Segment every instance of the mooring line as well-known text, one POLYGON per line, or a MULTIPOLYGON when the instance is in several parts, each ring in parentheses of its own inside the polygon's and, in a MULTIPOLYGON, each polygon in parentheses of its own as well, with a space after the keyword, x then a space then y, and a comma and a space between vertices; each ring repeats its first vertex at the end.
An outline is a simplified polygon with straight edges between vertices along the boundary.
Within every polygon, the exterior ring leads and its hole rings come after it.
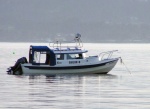
POLYGON ((120 56, 120 60, 121 64, 123 64, 128 72, 131 74, 131 72, 128 68, 123 61, 123 60, 120 56))

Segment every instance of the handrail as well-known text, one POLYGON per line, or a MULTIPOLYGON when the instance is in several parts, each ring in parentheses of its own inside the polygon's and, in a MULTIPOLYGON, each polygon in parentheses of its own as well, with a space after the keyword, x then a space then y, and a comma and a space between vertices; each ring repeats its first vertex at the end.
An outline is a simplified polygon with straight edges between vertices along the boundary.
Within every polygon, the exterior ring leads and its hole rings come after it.
POLYGON ((77 48, 82 48, 83 46, 83 44, 81 40, 81 35, 79 34, 77 34, 74 39, 75 40, 69 41, 59 41, 49 42, 49 46, 55 48, 60 48, 58 49, 65 48, 74 48, 72 47, 77 48), (76 44, 74 45, 67 45, 69 44, 76 44), (52 46, 51 44, 52 42, 52 46))
POLYGON ((103 52, 99 54, 99 59, 100 57, 102 61, 103 59, 103 57, 106 55, 108 55, 107 58, 104 59, 107 59, 111 58, 111 57, 113 53, 119 51, 117 50, 113 50, 111 51, 103 52))

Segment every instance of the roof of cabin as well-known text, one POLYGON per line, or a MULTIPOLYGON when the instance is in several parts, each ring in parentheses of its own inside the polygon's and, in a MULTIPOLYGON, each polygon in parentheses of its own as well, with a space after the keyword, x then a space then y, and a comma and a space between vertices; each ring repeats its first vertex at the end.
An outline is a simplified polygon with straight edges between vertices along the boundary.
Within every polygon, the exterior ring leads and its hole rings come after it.
POLYGON ((65 48, 61 49, 57 48, 53 49, 51 49, 47 46, 31 46, 33 51, 53 51, 55 55, 56 54, 61 54, 59 53, 65 54, 70 53, 68 54, 80 53, 84 53, 89 52, 87 50, 83 50, 78 48, 67 48, 63 49, 65 48))
POLYGON ((45 46, 31 46, 33 51, 50 51, 49 47, 45 46))

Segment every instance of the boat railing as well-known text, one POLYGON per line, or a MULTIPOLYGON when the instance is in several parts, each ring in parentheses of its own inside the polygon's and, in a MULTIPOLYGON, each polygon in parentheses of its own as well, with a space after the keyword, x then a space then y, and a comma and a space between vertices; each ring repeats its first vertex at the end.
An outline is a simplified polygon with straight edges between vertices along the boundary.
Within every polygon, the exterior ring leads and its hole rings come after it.
POLYGON ((111 58, 113 53, 119 51, 117 50, 111 50, 113 51, 101 52, 99 55, 99 59, 102 60, 111 58))
POLYGON ((82 48, 83 46, 83 44, 81 40, 81 35, 79 34, 77 34, 74 39, 75 40, 69 41, 58 41, 58 40, 53 42, 49 42, 49 46, 51 47, 60 49, 65 48, 82 48))

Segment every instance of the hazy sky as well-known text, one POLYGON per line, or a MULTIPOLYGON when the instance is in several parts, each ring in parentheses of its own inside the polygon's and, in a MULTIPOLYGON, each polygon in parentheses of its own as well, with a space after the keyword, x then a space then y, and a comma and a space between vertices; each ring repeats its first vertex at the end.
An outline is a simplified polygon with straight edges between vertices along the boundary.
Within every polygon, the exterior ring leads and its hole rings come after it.
POLYGON ((150 0, 0 0, 0 40, 3 41, 45 41, 52 39, 55 37, 73 38, 73 34, 77 33, 81 33, 84 40, 87 41, 96 41, 96 42, 100 41, 115 40, 119 41, 126 40, 128 41, 133 40, 143 40, 149 38, 150 34, 150 0))

